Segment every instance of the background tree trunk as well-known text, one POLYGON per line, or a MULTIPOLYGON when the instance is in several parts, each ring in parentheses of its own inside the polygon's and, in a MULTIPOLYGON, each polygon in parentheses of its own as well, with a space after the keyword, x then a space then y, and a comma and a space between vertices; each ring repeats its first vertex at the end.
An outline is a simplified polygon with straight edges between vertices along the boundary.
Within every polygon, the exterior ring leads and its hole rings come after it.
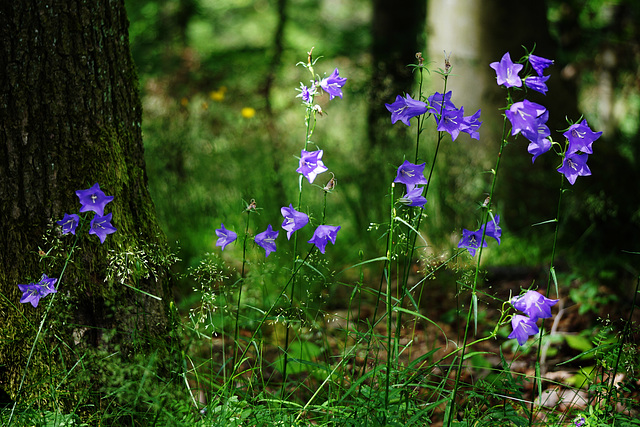
MULTIPOLYGON (((0 248, 0 386, 14 399, 25 401, 51 387, 43 379, 64 371, 85 353, 100 349, 115 349, 125 358, 141 349, 160 346, 166 342, 169 325, 168 318, 167 254, 148 191, 141 132, 141 107, 136 73, 129 50, 128 23, 123 0, 94 0, 82 2, 55 0, 31 2, 21 0, 2 3, 0 7, 0 80, 0 248), (56 222, 66 213, 78 213, 80 206, 75 191, 88 188, 96 182, 114 199, 104 211, 113 213, 113 225, 118 229, 102 245, 96 237, 78 229, 78 245, 69 265, 57 286, 58 293, 44 298, 37 308, 19 302, 21 294, 17 285, 38 281, 42 273, 58 278, 74 239, 72 235, 61 236, 56 222), (16 394, 39 323, 47 308, 50 297, 54 300, 20 395, 16 394), (153 298, 124 285, 133 286, 161 299, 153 298)), ((95 365, 92 369, 95 374, 102 368, 95 365)))

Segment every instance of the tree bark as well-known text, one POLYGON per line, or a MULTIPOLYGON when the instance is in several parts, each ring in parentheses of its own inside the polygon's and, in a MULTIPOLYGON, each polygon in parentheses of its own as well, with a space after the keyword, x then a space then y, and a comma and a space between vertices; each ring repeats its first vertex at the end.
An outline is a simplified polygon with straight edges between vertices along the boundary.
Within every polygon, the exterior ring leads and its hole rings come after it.
MULTIPOLYGON (((94 0, 79 2, 60 0, 31 1, 15 0, 0 5, 0 63, 2 67, 0 90, 0 322, 0 386, 14 399, 24 401, 51 389, 45 378, 62 372, 86 353, 100 349, 117 349, 124 358, 165 341, 169 327, 167 266, 168 257, 147 186, 141 130, 141 107, 136 73, 129 49, 127 17, 123 0, 94 0), (69 264, 57 285, 58 292, 41 300, 37 308, 19 302, 21 293, 16 285, 39 281, 42 273, 58 278, 74 239, 72 235, 62 235, 55 221, 62 219, 64 213, 78 213, 80 205, 74 191, 88 188, 97 182, 106 194, 115 196, 104 212, 112 212, 117 233, 108 235, 103 245, 95 235, 78 230, 78 244, 69 264), (53 302, 35 349, 20 395, 16 395, 38 327, 52 297, 53 302), (60 351, 52 354, 51 346, 60 351)), ((77 405, 72 394, 67 405, 77 405)))

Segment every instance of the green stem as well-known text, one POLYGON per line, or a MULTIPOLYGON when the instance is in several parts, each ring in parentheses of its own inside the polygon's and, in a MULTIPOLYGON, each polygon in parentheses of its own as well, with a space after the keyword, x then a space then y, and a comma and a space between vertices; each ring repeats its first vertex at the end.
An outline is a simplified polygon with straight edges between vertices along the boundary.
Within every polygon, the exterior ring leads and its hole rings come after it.
MULTIPOLYGON (((386 424, 386 416, 388 409, 389 398, 390 380, 391 362, 393 353, 391 344, 392 332, 391 334, 392 320, 392 312, 391 283, 390 279, 391 275, 390 261, 387 261, 386 266, 387 288, 386 292, 387 322, 387 356, 386 377, 385 398, 384 402, 385 406, 385 410, 383 424, 386 424)), ((396 214, 394 204, 394 190, 395 184, 392 182, 390 192, 390 214, 389 235, 392 236, 396 214)), ((387 260, 391 260, 392 249, 393 243, 393 239, 390 237, 387 242, 387 260)))
POLYGON ((456 404, 455 400, 459 387, 460 378, 465 354, 468 346, 467 342, 473 309, 474 301, 477 297, 476 292, 478 282, 481 260, 485 238, 486 228, 484 225, 488 220, 497 180, 498 172, 504 148, 507 144, 506 136, 507 128, 507 119, 504 115, 502 135, 500 147, 495 166, 490 193, 488 198, 483 205, 484 212, 481 224, 483 231, 479 247, 477 251, 478 255, 471 292, 472 298, 468 309, 466 323, 464 329, 462 352, 459 359, 453 391, 451 397, 449 414, 446 426, 450 427, 456 404))
POLYGON ((237 367, 236 365, 238 362, 237 356, 239 347, 239 316, 241 304, 241 300, 244 280, 245 280, 245 269, 247 260, 246 258, 247 240, 249 232, 250 216, 252 210, 251 205, 246 209, 247 216, 243 241, 243 249, 241 275, 239 286, 235 324, 234 338, 235 348, 234 352, 231 377, 235 374, 237 367))

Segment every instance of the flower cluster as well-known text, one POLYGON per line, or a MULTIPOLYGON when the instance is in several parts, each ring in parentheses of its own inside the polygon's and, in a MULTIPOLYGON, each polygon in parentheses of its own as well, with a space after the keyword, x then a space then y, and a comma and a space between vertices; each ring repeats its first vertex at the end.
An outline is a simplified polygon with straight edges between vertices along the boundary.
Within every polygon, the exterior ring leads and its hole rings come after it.
MULTIPOLYGON (((546 123, 549 117, 548 111, 543 105, 525 100, 513 103, 505 113, 512 126, 511 135, 520 134, 529 140, 528 151, 532 156, 532 163, 540 155, 550 150, 553 144, 550 130, 546 123)), ((592 175, 587 163, 588 155, 593 153, 591 145, 603 132, 593 132, 589 127, 585 119, 580 124, 572 124, 563 135, 567 142, 562 153, 563 159, 562 165, 557 169, 573 186, 578 176, 592 175)), ((507 51, 499 62, 494 62, 489 65, 496 71, 497 84, 509 88, 514 87, 521 88, 523 79, 518 75, 524 68, 524 64, 514 63, 507 51)), ((535 74, 524 77, 524 83, 526 87, 546 95, 547 89, 546 82, 550 77, 543 75, 545 69, 553 64, 553 60, 530 54, 526 58, 535 74)))
POLYGON ((325 93, 329 94, 330 100, 333 100, 334 97, 343 97, 342 88, 346 83, 347 79, 339 76, 339 70, 336 68, 330 76, 322 79, 316 79, 312 81, 310 86, 307 86, 300 82, 299 94, 296 96, 301 98, 304 104, 311 105, 313 102, 314 97, 318 92, 318 88, 322 89, 325 93))
MULTIPOLYGON (((321 79, 317 78, 312 81, 309 87, 300 82, 299 94, 296 96, 301 98, 308 111, 313 113, 321 111, 319 106, 314 105, 314 96, 321 90, 328 94, 330 100, 343 97, 342 89, 348 79, 340 76, 337 67, 330 76, 321 79)), ((329 170, 322 160, 323 150, 308 151, 302 148, 296 172, 304 176, 312 185, 318 175, 329 170)), ((296 210, 290 203, 288 207, 281 207, 280 212, 284 219, 281 226, 286 232, 287 239, 290 240, 293 234, 304 227, 309 223, 309 217, 306 213, 296 210)), ((335 243, 340 226, 319 225, 314 232, 312 238, 307 242, 314 244, 323 255, 328 242, 335 243)), ((265 257, 277 251, 276 242, 280 232, 273 229, 270 223, 265 230, 255 235, 254 242, 265 250, 265 257)), ((220 246, 223 251, 231 243, 237 240, 238 234, 231 230, 226 229, 222 222, 221 228, 215 230, 217 237, 216 246, 220 246)), ((335 187, 335 177, 322 189, 327 193, 335 187)), ((309 63, 305 65, 313 73, 311 58, 311 52, 309 52, 309 63)), ((252 211, 251 207, 246 211, 252 211)))
POLYGON ((475 256, 476 249, 479 249, 482 241, 482 247, 487 247, 488 245, 486 237, 493 237, 500 245, 501 241, 501 233, 502 231, 499 225, 500 219, 500 215, 496 215, 476 231, 470 231, 466 229, 463 229, 463 236, 458 244, 458 248, 464 248, 468 250, 472 257, 475 256), (484 233, 484 239, 482 238, 484 233))
POLYGON ((58 279, 54 278, 50 278, 45 274, 43 274, 41 279, 38 283, 20 284, 18 286, 20 290, 23 294, 20 300, 20 303, 31 303, 33 307, 37 307, 40 299, 52 293, 56 293, 57 291, 55 285, 58 279))
POLYGON ((415 100, 408 94, 404 97, 398 95, 393 103, 384 105, 391 114, 391 120, 394 125, 398 120, 410 127, 410 119, 428 113, 432 114, 436 120, 438 131, 448 132, 454 141, 461 131, 467 133, 473 138, 479 139, 479 134, 478 129, 482 123, 478 120, 480 116, 480 110, 470 116, 464 116, 464 106, 459 109, 451 102, 452 91, 448 91, 445 95, 437 92, 427 98, 428 103, 419 100, 415 100))
POLYGON ((521 347, 527 341, 528 337, 539 333, 539 329, 536 323, 538 319, 543 319, 552 317, 551 310, 551 306, 555 305, 558 300, 549 299, 536 291, 528 290, 525 294, 512 298, 511 304, 515 309, 524 313, 525 315, 515 314, 511 321, 513 332, 507 337, 511 339, 515 338, 521 347))
MULTIPOLYGON (((100 240, 103 244, 107 235, 118 231, 111 223, 112 217, 112 213, 104 214, 105 206, 115 198, 112 196, 107 196, 100 188, 99 184, 97 183, 88 189, 75 191, 81 204, 80 213, 91 211, 95 213, 93 218, 90 223, 89 234, 95 234, 100 240)), ((62 228, 62 233, 66 234, 70 233, 75 235, 75 232, 80 220, 78 214, 65 214, 63 219, 57 222, 62 228)))

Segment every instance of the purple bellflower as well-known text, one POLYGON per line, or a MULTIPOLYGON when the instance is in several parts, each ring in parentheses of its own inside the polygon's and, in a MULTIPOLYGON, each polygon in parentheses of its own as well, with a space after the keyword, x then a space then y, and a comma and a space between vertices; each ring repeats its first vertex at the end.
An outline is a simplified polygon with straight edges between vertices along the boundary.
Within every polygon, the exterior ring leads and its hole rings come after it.
POLYGON ((499 225, 500 219, 500 215, 495 215, 493 219, 489 218, 488 222, 485 225, 485 236, 491 237, 495 239, 500 245, 501 241, 501 229, 499 225))
POLYGON ((45 274, 43 274, 40 282, 27 284, 26 285, 20 284, 18 286, 20 290, 23 294, 20 300, 20 303, 31 303, 33 307, 37 307, 40 299, 51 293, 56 293, 55 284, 58 279, 50 278, 45 274))
POLYGON ((325 78, 320 81, 319 85, 325 92, 329 94, 331 101, 334 97, 338 96, 342 99, 343 94, 341 89, 345 84, 348 78, 343 78, 339 77, 339 72, 337 67, 330 76, 325 78))
POLYGON ((570 154, 581 152, 587 154, 592 154, 592 143, 601 136, 602 132, 592 132, 585 119, 580 123, 571 125, 567 131, 562 134, 569 142, 569 147, 567 153, 570 154))
POLYGON ((436 92, 432 95, 428 97, 429 109, 428 107, 429 112, 435 115, 440 116, 441 112, 448 110, 455 110, 456 107, 451 100, 452 91, 448 91, 444 95, 438 92, 436 92))
POLYGON ((265 257, 268 257, 271 253, 276 251, 276 247, 275 240, 278 237, 279 231, 274 231, 271 225, 269 224, 266 230, 256 235, 254 239, 255 243, 262 247, 265 251, 265 257))
POLYGON ((334 245, 337 237, 337 233, 341 227, 339 226, 319 225, 314 232, 313 236, 307 243, 312 243, 318 248, 321 253, 325 254, 325 248, 329 240, 334 245))
POLYGON ((458 244, 458 248, 466 248, 472 257, 474 257, 476 250, 480 248, 480 242, 482 241, 483 227, 484 229, 485 238, 482 247, 488 247, 487 237, 493 237, 500 245, 501 241, 501 228, 499 227, 500 217, 499 215, 495 215, 493 219, 490 218, 486 224, 478 230, 474 231, 463 229, 463 236, 458 244))
POLYGON ((461 130, 461 128, 464 124, 463 120, 463 116, 464 112, 462 108, 458 109, 445 109, 443 112, 441 117, 438 121, 437 131, 444 131, 448 132, 451 136, 451 137, 454 142, 461 130))
POLYGON ((522 64, 514 64, 511 59, 509 52, 505 53, 500 61, 491 63, 490 67, 496 71, 497 81, 497 85, 503 85, 508 88, 511 87, 522 87, 522 81, 518 73, 522 70, 523 66, 522 64))
POLYGON ((516 309, 525 313, 534 323, 539 319, 543 319, 552 317, 551 310, 551 306, 555 305, 558 301, 556 298, 555 300, 547 298, 537 291, 529 290, 523 295, 512 298, 511 305, 516 309))
POLYGON ((530 76, 525 78, 525 85, 529 88, 545 95, 548 90, 546 83, 550 76, 530 76))
POLYGON ((427 180, 424 176, 424 170, 426 163, 420 165, 416 165, 409 162, 410 161, 405 160, 402 165, 398 168, 396 177, 394 181, 398 183, 402 183, 406 185, 410 185, 427 184, 427 180))
POLYGON ((89 234, 93 234, 97 235, 103 244, 107 235, 114 233, 118 230, 111 224, 112 213, 102 216, 96 213, 90 223, 90 227, 89 234))
POLYGON ((79 197, 81 205, 80 212, 94 211, 97 215, 102 216, 104 215, 104 208, 107 203, 111 202, 114 198, 113 196, 106 196, 104 192, 100 190, 99 184, 95 183, 90 189, 76 191, 76 195, 79 197))
POLYGON ((293 233, 298 230, 304 227, 309 221, 308 215, 302 212, 296 211, 293 207, 291 203, 288 207, 281 207, 281 213, 284 218, 284 220, 282 224, 282 228, 287 232, 287 239, 291 240, 290 239, 293 233))
POLYGON ((572 153, 574 154, 566 154, 563 161, 563 165, 557 169, 560 173, 564 174, 568 181, 573 185, 575 182, 578 176, 588 176, 592 174, 586 163, 588 159, 588 155, 586 154, 572 153))
POLYGON ((528 58, 529 62, 532 67, 541 78, 544 70, 555 62, 552 60, 531 54, 530 54, 528 58))
MULTIPOLYGON (((479 249, 482 238, 482 229, 474 231, 463 229, 463 236, 458 244, 458 248, 466 248, 469 252, 472 257, 474 257, 477 249, 479 249)), ((483 247, 487 247, 488 245, 486 238, 483 243, 483 247)))
POLYGON ((524 101, 513 103, 509 110, 505 111, 505 114, 510 121, 512 126, 512 135, 515 135, 520 132, 525 131, 537 133, 538 129, 539 117, 543 115, 547 108, 539 104, 531 102, 525 99, 524 101))
MULTIPOLYGON (((478 120, 482 110, 478 110, 476 113, 470 116, 463 117, 463 121, 460 127, 460 131, 464 132, 469 134, 471 138, 479 140, 479 134, 478 130, 481 126, 482 122, 478 120)), ((461 110, 464 111, 463 107, 461 107, 461 110)))
POLYGON ((310 88, 301 83, 300 84, 300 89, 297 89, 301 92, 295 97, 301 97, 303 102, 307 104, 311 103, 312 96, 316 94, 316 89, 315 82, 310 88))
POLYGON ((295 170, 304 175, 308 179, 309 183, 313 183, 317 175, 324 172, 328 170, 328 169, 324 164, 321 159, 323 155, 323 151, 319 150, 310 152, 305 150, 301 150, 301 157, 299 163, 299 168, 295 170))
POLYGON ((218 237, 216 242, 216 246, 221 246, 223 251, 227 245, 231 243, 237 239, 237 235, 235 232, 226 229, 222 222, 220 229, 216 229, 215 232, 218 237))
POLYGON ((391 121, 394 125, 398 120, 402 121, 405 125, 410 126, 410 119, 414 117, 419 116, 426 113, 428 108, 427 104, 421 101, 412 99, 410 95, 408 95, 404 98, 398 94, 394 103, 385 105, 388 111, 391 112, 391 121))
POLYGON ((76 214, 65 214, 62 220, 55 222, 62 226, 62 234, 66 234, 70 233, 75 235, 75 232, 79 222, 79 216, 76 214))
POLYGON ((399 199, 399 202, 404 204, 408 206, 415 206, 423 208, 427 201, 427 199, 421 195, 424 191, 424 187, 414 185, 410 184, 406 184, 407 190, 405 195, 399 199))
POLYGON ((537 118, 537 127, 532 130, 523 129, 520 133, 530 141, 528 148, 528 152, 533 155, 532 164, 538 156, 548 151, 551 147, 552 143, 549 137, 551 133, 546 123, 548 119, 549 113, 547 110, 537 118))
POLYGON ((539 333, 539 329, 535 322, 530 319, 529 317, 521 315, 514 315, 511 321, 513 332, 507 337, 511 339, 515 338, 520 346, 525 344, 529 336, 535 335, 539 333))

